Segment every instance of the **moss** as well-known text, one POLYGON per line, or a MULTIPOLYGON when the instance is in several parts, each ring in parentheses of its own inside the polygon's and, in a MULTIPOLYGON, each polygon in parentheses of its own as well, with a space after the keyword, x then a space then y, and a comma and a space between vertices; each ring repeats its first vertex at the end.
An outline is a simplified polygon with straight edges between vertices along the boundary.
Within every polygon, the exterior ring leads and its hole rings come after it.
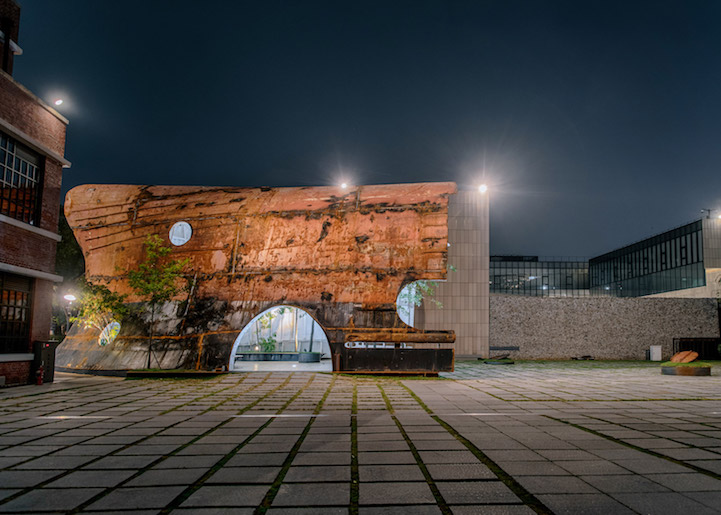
POLYGON ((715 361, 716 362, 710 361, 695 361, 687 363, 679 363, 668 361, 660 364, 662 365, 659 366, 666 367, 704 367, 721 366, 721 362, 715 361))

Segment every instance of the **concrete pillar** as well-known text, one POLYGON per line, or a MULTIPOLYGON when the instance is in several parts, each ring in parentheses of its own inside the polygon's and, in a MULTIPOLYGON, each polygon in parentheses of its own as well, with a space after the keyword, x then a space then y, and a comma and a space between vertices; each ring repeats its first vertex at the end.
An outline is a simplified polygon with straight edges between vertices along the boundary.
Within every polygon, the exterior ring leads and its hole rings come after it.
POLYGON ((455 351, 457 357, 489 357, 489 191, 483 193, 475 190, 460 191, 449 200, 449 233, 448 264, 456 270, 449 270, 447 281, 438 283, 435 297, 443 306, 439 307, 432 302, 426 300, 419 310, 417 326, 429 330, 453 330, 456 334, 455 351))

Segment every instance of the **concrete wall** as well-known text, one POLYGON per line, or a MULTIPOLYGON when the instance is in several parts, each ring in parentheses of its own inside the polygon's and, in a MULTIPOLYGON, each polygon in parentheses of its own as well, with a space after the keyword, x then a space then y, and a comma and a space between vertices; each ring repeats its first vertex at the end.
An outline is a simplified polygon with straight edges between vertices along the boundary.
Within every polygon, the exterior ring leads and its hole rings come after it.
POLYGON ((449 271, 447 281, 438 283, 435 298, 442 303, 443 307, 439 308, 427 301, 416 312, 416 327, 428 330, 453 330, 456 336, 455 347, 455 356, 488 356, 489 334, 489 207, 488 192, 481 193, 477 190, 460 191, 450 199, 448 210, 448 225, 449 233, 448 264, 454 267, 456 271, 449 271))
MULTIPOLYGON (((597 359, 644 359, 646 350, 652 345, 662 345, 664 359, 671 357, 673 337, 719 337, 718 313, 715 299, 610 298, 606 297, 571 298, 545 298, 502 295, 493 295, 490 300, 490 346, 519 346, 519 351, 510 353, 511 357, 521 359, 567 359, 575 356, 590 355, 597 359)), ((492 355, 507 351, 491 351, 492 355)))

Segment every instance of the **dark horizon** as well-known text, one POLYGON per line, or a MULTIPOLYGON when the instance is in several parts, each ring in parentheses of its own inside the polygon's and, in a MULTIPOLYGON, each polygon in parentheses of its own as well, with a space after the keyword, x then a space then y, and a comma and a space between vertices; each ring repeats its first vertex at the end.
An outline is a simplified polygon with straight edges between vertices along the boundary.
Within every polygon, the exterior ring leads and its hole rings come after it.
POLYGON ((491 197, 491 253, 548 256, 595 256, 701 217, 701 208, 721 209, 721 176, 713 170, 720 159, 721 102, 715 90, 721 76, 717 55, 721 47, 721 34, 716 28, 721 5, 709 2, 508 1, 346 2, 117 2, 24 0, 22 6, 19 42, 25 53, 16 59, 14 77, 47 102, 64 98, 58 111, 70 119, 66 156, 74 165, 64 174, 64 191, 83 183, 177 184, 219 186, 292 186, 332 184, 344 179, 358 184, 455 180, 462 188, 487 183, 491 197))

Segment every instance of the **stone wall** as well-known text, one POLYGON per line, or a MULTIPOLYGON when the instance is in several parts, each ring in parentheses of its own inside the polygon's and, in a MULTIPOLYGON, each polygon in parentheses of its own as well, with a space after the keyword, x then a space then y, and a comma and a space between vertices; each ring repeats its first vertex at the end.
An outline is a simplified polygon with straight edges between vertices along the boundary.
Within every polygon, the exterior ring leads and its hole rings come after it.
MULTIPOLYGON (((490 305, 490 346, 518 346, 521 350, 510 352, 511 357, 519 359, 568 359, 575 356, 590 355, 597 359, 645 359, 645 351, 652 345, 662 345, 664 359, 671 357, 673 337, 719 337, 718 313, 715 299, 647 298, 618 298, 600 297, 578 298, 552 298, 492 295, 490 305)), ((508 352, 491 350, 492 355, 508 352)))

